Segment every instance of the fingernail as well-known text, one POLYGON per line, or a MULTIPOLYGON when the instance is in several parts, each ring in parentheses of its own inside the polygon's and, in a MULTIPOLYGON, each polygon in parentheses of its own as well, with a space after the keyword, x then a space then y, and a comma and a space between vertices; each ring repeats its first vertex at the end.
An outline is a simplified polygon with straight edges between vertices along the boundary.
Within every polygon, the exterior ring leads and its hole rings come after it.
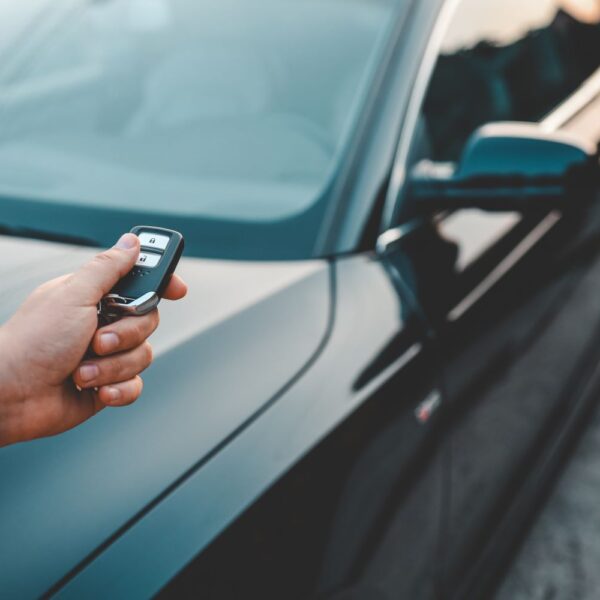
POLYGON ((115 349, 119 346, 119 338, 117 334, 113 332, 105 333, 100 335, 100 347, 103 352, 109 352, 115 349))
POLYGON ((121 393, 119 389, 115 387, 108 387, 107 390, 108 399, 109 403, 113 403, 117 402, 120 398, 121 397, 121 393))
POLYGON ((127 233, 122 236, 121 237, 116 244, 115 247, 121 249, 131 249, 137 246, 137 239, 138 239, 136 235, 131 233, 127 233))
POLYGON ((85 382, 91 381, 96 378, 99 374, 99 369, 97 365, 93 364, 89 364, 85 365, 82 365, 79 370, 79 375, 81 380, 85 382))

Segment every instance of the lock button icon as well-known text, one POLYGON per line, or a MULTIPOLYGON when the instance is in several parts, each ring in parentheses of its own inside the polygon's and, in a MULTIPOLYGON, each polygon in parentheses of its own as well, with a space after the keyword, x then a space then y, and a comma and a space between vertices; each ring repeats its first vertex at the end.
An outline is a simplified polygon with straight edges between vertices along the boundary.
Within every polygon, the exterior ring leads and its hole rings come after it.
POLYGON ((163 251, 167 248, 170 238, 168 235, 164 235, 147 232, 140 232, 139 235, 141 246, 150 249, 154 250, 163 251))

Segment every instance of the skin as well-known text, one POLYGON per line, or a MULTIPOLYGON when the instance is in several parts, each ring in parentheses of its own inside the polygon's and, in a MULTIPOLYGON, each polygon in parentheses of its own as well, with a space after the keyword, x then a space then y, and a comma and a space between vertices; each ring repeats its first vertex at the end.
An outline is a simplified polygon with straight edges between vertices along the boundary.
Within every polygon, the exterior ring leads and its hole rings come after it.
POLYGON ((600 0, 563 0, 563 8, 572 14, 574 17, 583 22, 592 23, 596 23, 600 22, 600 0))
MULTIPOLYGON (((140 374, 152 363, 152 349, 147 340, 159 324, 158 310, 141 317, 127 317, 97 330, 97 303, 135 264, 139 251, 139 241, 136 235, 125 234, 116 246, 98 255, 75 273, 49 281, 35 290, 10 320, 0 328, 0 446, 58 434, 79 425, 106 407, 128 406, 140 396, 143 386, 140 374), (99 357, 83 360, 90 346, 99 357)), ((163 297, 172 300, 183 298, 187 291, 186 283, 174 275, 163 297)))

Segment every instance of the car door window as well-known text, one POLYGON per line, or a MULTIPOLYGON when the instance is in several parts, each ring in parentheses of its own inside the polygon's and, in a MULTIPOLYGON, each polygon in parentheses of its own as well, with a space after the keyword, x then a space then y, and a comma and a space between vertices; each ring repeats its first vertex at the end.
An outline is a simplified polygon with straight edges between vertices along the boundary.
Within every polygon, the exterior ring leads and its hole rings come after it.
MULTIPOLYGON (((598 208, 561 218, 558 214, 485 213, 466 209, 433 220, 412 240, 410 283, 437 330, 445 362, 446 396, 453 442, 450 512, 446 564, 448 590, 467 589, 472 574, 518 497, 563 425, 561 421, 578 399, 569 381, 583 381, 599 319, 594 289, 600 263, 597 252, 586 249, 586 240, 598 234, 598 208), (584 319, 587 326, 576 327, 584 319)), ((462 0, 452 18, 424 102, 410 167, 422 160, 457 162, 470 135, 480 126, 491 121, 519 121, 542 122, 581 89, 597 83, 600 60, 600 26, 577 19, 576 2, 499 0, 462 0)), ((464 597, 483 597, 469 588, 464 597)), ((553 127, 564 124, 553 118, 553 127)))
MULTIPOLYGON (((579 0, 540 0, 533 3, 516 0, 464 0, 459 3, 449 22, 423 104, 410 155, 409 170, 424 160, 439 162, 457 162, 470 136, 482 125, 496 121, 543 121, 583 88, 600 84, 597 73, 600 63, 600 24, 580 20, 579 0)), ((462 210, 448 215, 435 225, 439 234, 456 245, 455 270, 461 273, 477 262, 485 252, 498 243, 521 222, 521 215, 514 213, 486 213, 476 210, 462 210)), ((458 302, 471 291, 468 287, 445 298, 458 302)), ((404 208, 410 204, 410 198, 405 198, 400 205, 400 219, 404 208)))
MULTIPOLYGON (((580 20, 582 5, 589 4, 580 0, 538 0, 531 2, 516 0, 464 0, 458 4, 446 33, 422 111, 424 126, 416 159, 424 158, 436 161, 457 161, 470 135, 481 125, 495 121, 541 121, 586 83, 600 65, 600 25, 580 20)), ((440 227, 443 234, 458 243, 460 268, 466 267, 513 228, 520 219, 516 214, 485 214, 478 211, 462 211, 443 221, 440 227)))
POLYGON ((593 74, 600 64, 600 25, 582 22, 572 15, 578 14, 561 8, 567 3, 556 0, 537 0, 533 3, 516 0, 465 0, 460 3, 448 29, 426 99, 423 111, 431 144, 431 159, 436 160, 457 160, 467 139, 477 127, 487 122, 504 120, 539 121, 570 96, 593 74))

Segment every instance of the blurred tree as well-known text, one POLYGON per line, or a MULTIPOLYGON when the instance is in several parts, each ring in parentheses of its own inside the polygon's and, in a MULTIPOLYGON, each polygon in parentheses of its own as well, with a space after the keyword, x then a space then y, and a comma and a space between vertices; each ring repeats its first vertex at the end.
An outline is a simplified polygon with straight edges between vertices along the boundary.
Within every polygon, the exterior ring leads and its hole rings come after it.
MULTIPOLYGON (((524 37, 508 45, 498 45, 485 40, 470 48, 443 55, 439 59, 425 104, 426 121, 433 149, 433 160, 458 160, 467 139, 478 126, 488 122, 502 120, 538 121, 576 90, 600 65, 600 18, 594 22, 581 21, 566 10, 560 10, 548 26, 531 31, 524 37)), ((593 0, 594 6, 600 14, 600 0, 593 0)))

